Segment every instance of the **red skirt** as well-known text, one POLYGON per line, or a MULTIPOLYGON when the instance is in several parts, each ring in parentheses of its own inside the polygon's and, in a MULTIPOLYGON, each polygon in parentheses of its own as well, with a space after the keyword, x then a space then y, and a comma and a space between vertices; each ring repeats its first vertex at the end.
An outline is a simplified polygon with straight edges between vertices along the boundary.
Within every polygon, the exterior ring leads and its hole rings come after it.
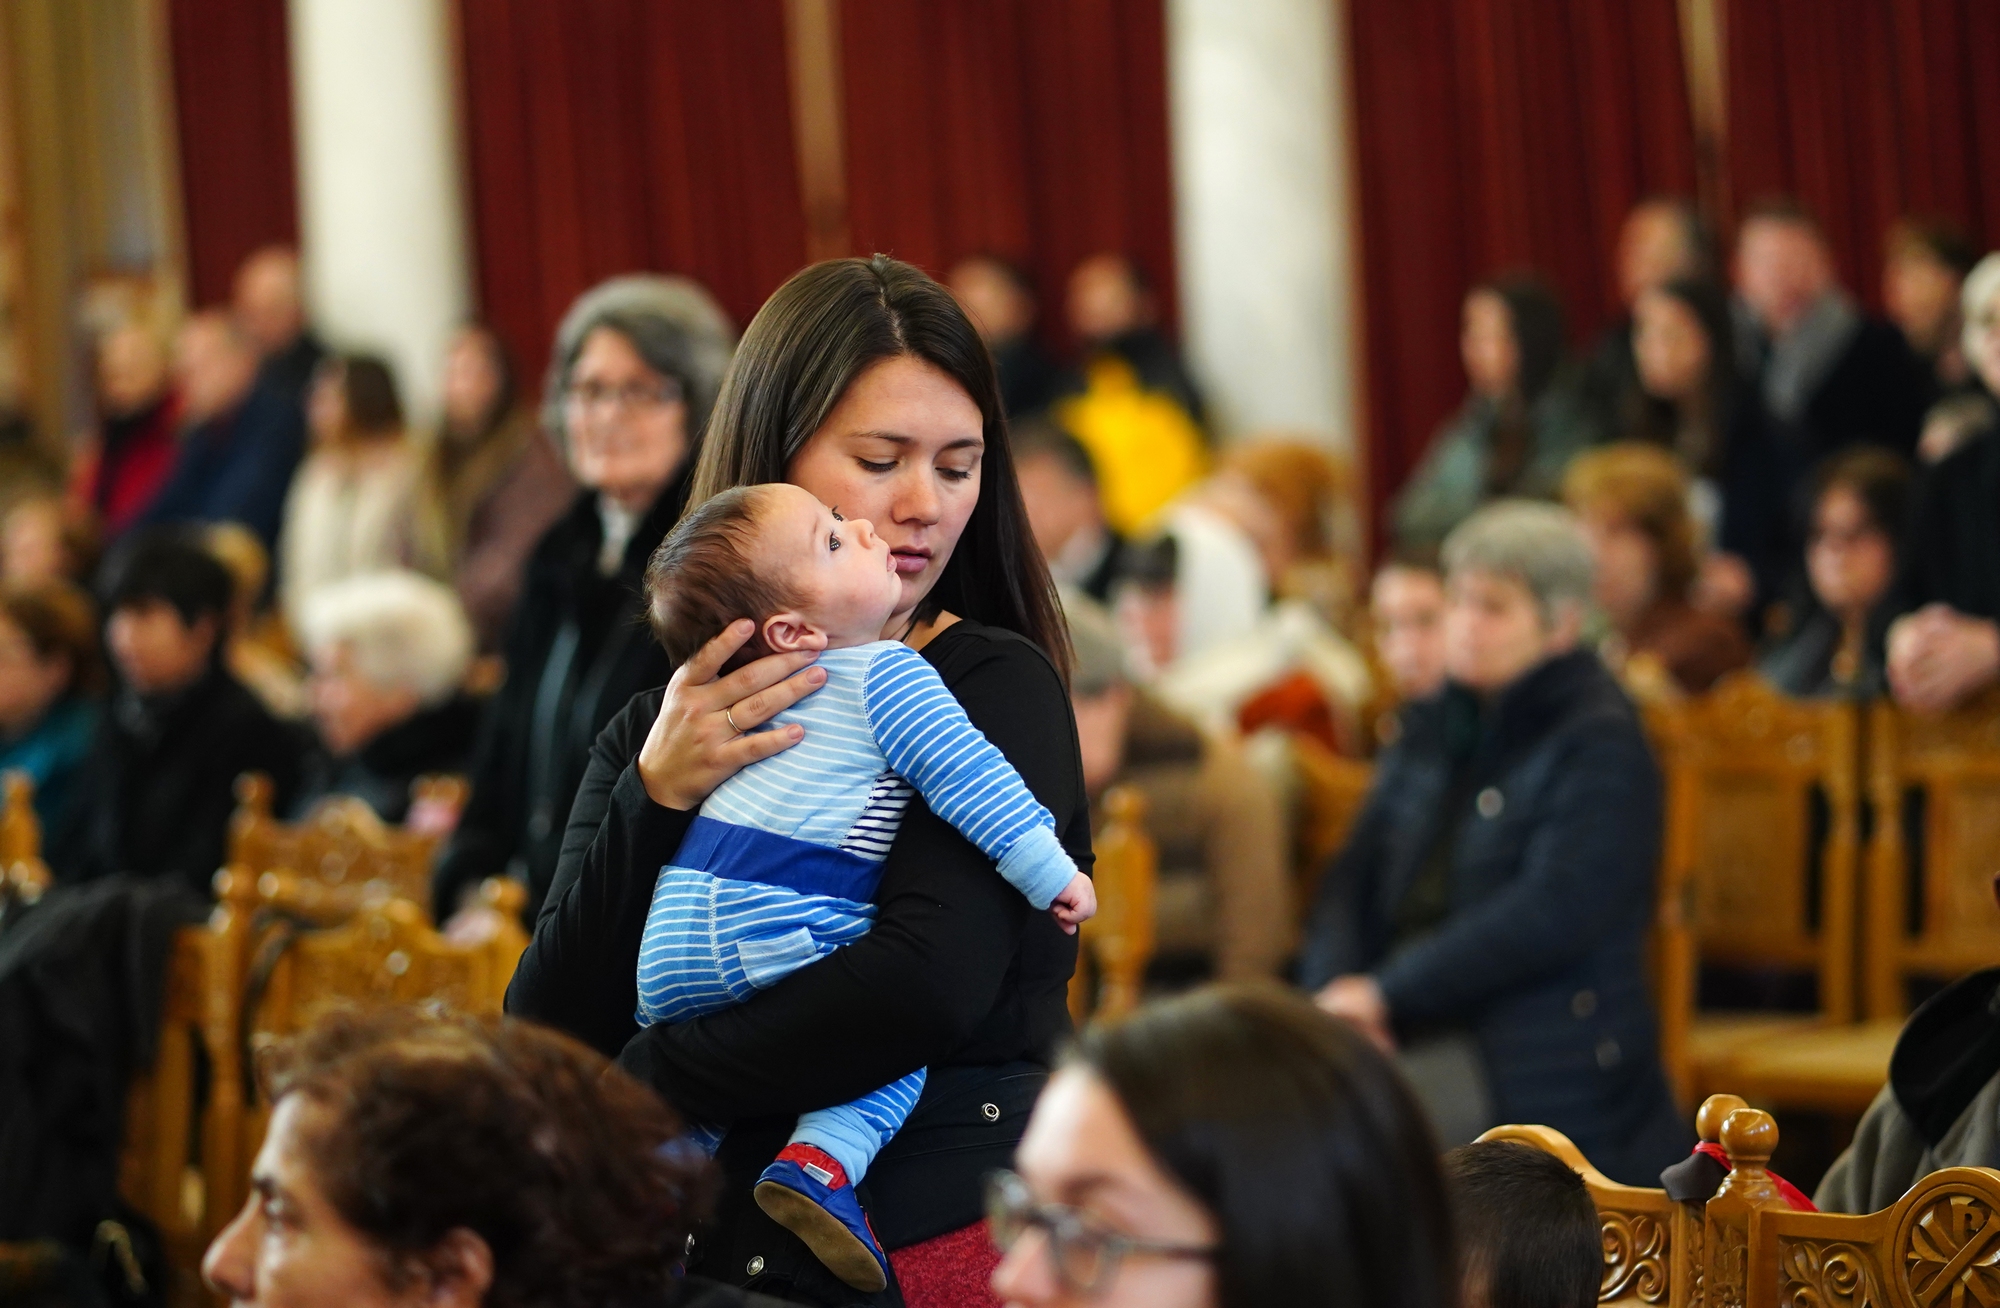
POLYGON ((989 1236, 984 1220, 973 1225, 888 1253, 907 1308, 999 1308, 999 1301, 991 1290, 991 1279, 1002 1258, 989 1236))

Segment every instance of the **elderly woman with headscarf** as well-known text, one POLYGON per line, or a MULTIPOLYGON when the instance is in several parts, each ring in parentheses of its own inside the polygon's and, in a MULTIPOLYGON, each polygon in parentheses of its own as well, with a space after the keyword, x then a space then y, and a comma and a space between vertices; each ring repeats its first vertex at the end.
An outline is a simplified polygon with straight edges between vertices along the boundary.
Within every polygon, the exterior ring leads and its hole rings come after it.
POLYGON ((461 892, 493 874, 512 873, 529 885, 531 915, 552 878, 571 804, 598 732, 635 693, 665 683, 671 669, 643 620, 642 575, 649 555, 681 513, 698 444, 734 345, 732 328, 708 294, 687 279, 633 276, 608 281, 579 298, 558 329, 545 391, 543 423, 558 439, 580 491, 568 512, 545 534, 527 563, 523 589, 504 648, 508 678, 491 706, 471 775, 472 795, 433 889, 441 917, 455 908, 461 892))
POLYGON ((1481 505, 1500 497, 1555 498, 1566 462, 1585 443, 1587 431, 1572 384, 1562 373, 1564 334, 1561 307, 1551 291, 1537 278, 1517 276, 1480 283, 1468 292, 1462 310, 1460 352, 1470 391, 1461 411, 1439 430, 1420 466, 1412 474, 1392 506, 1395 541, 1403 552, 1421 557, 1434 554, 1447 534, 1481 505))

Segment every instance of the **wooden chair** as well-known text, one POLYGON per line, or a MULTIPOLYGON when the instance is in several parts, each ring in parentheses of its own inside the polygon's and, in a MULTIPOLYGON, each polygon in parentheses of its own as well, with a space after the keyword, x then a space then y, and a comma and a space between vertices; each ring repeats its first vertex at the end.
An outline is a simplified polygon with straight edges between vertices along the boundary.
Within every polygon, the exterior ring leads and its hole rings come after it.
POLYGON ((1866 1215, 1797 1212, 1771 1206, 1755 1213, 1750 1220, 1747 1245, 1748 1285, 1742 1308, 1989 1308, 2000 1300, 2000 1171, 1962 1167, 1937 1171, 1919 1181, 1889 1209, 1866 1215))
MULTIPOLYGON (((299 932, 276 944, 268 934, 259 944, 259 951, 269 950, 273 958, 258 994, 249 997, 248 1046, 252 1060, 282 1037, 298 1032, 332 1006, 374 1006, 436 1002, 474 1013, 502 1012, 506 988, 529 939, 519 923, 527 891, 516 882, 490 878, 481 892, 497 915, 491 936, 475 944, 454 943, 433 928, 423 907, 402 898, 367 905, 337 926, 299 932)), ((269 1105, 259 1100, 243 1116, 242 1147, 254 1152, 268 1122, 269 1105)), ((283 879, 297 874, 281 873, 277 893, 285 894, 283 879)))
POLYGON ((50 882, 50 871, 41 856, 41 827, 34 809, 34 784, 26 772, 10 770, 0 778, 0 791, 4 791, 4 799, 0 799, 0 904, 16 898, 32 902, 50 882))
POLYGON ((1134 786, 1115 786, 1102 800, 1106 819, 1094 839, 1096 858, 1093 880, 1098 903, 1098 913, 1081 927, 1078 964, 1069 986, 1071 1016, 1080 1024, 1091 1016, 1116 1017, 1138 1006, 1146 970, 1154 951, 1154 901, 1157 878, 1157 850, 1145 829, 1146 799, 1134 786))
POLYGON ((1701 698, 1649 706, 1647 720, 1666 778, 1666 823, 1654 961, 1663 1059, 1683 1103, 1734 1078, 1731 1058, 1737 1050, 1781 1034, 1852 1020, 1855 1009, 1854 953, 1858 843, 1857 714, 1852 704, 1791 701, 1755 677, 1740 673, 1701 698), (1698 966, 1703 961, 1810 971, 1818 978, 1818 1010, 1814 1013, 1697 1013, 1698 966), (1815 795, 1825 802, 1824 841, 1816 840, 1815 795), (1819 884, 1814 897, 1812 866, 1817 845, 1819 884))
POLYGON ((1367 798, 1373 779, 1373 765, 1367 761, 1340 757, 1309 737, 1293 736, 1293 754, 1300 781, 1298 824, 1294 845, 1298 858, 1295 874, 1298 904, 1302 917, 1309 910, 1319 882, 1333 857, 1343 848, 1367 798))
MULTIPOLYGON (((260 875, 288 870, 325 888, 315 901, 322 920, 333 921, 351 915, 367 903, 400 897, 428 910, 432 867, 450 826, 434 822, 421 830, 391 826, 382 822, 363 800, 340 795, 321 801, 302 822, 289 825, 272 816, 273 785, 265 775, 248 773, 238 783, 239 808, 230 822, 230 861, 260 875)), ((417 783, 415 802, 420 811, 457 810, 463 803, 466 782, 459 778, 424 778, 417 783)))
POLYGON ((1863 935, 1865 1010, 1870 1019, 1899 1022, 1909 1011, 1907 983, 1914 978, 1950 979, 1993 964, 2000 951, 2000 906, 1996 906, 1993 883, 2000 866, 2000 692, 1993 692, 1948 715, 1922 717, 1883 701, 1872 706, 1869 722, 1869 787, 1875 818, 1868 854, 1863 935), (1921 795, 1921 827, 1913 834, 1903 820, 1909 797, 1921 795), (1914 899, 1919 908, 1920 921, 1912 931, 1907 909, 1914 899))

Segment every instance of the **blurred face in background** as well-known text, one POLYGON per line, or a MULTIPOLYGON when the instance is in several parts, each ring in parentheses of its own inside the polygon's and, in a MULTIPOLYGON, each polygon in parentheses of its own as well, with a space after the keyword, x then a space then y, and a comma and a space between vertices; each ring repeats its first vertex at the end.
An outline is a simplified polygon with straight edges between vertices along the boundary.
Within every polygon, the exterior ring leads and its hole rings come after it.
POLYGON ((1695 255, 1683 217, 1672 204, 1641 205, 1630 214, 1621 228, 1617 252, 1617 268, 1621 298, 1630 307, 1644 292, 1696 271, 1695 255))
POLYGON ((1446 602, 1442 578, 1431 569, 1391 565, 1378 572, 1371 591, 1371 612, 1377 653, 1400 698, 1410 700, 1428 697, 1442 688, 1446 675, 1444 619, 1446 602))
POLYGON ((157 598, 125 604, 114 610, 106 625, 106 645, 123 679, 138 695, 168 694, 193 684, 205 671, 218 639, 218 622, 212 615, 203 615, 190 625, 173 605, 157 598))
POLYGON ((1759 217, 1745 222, 1740 235, 1736 262, 1737 290, 1766 332, 1775 337, 1786 336, 1832 283, 1832 269, 1828 253, 1818 233, 1807 223, 1776 217, 1759 217))
POLYGON ((347 401, 345 367, 336 360, 329 360, 316 369, 307 396, 307 421, 312 443, 319 446, 335 445, 345 439, 349 422, 349 407, 347 401))
POLYGON ((405 688, 384 687, 362 675, 356 668, 352 649, 343 643, 313 651, 310 688, 312 712, 322 740, 330 752, 343 758, 363 748, 383 732, 411 718, 422 705, 416 693, 405 688))
POLYGON ((1947 345, 1958 305, 1961 282, 1957 272, 1920 244, 1902 244, 1892 250, 1885 264, 1882 289, 1885 312, 1918 351, 1930 354, 1947 345))
POLYGON ((1492 694, 1505 688, 1549 658, 1574 647, 1580 623, 1579 615, 1567 608, 1548 620, 1526 585, 1514 577, 1477 569, 1464 569, 1451 575, 1446 581, 1445 662, 1450 679, 1480 694, 1492 694))
POLYGON ((1887 592, 1895 572, 1895 548, 1890 536, 1874 521, 1863 499, 1850 487, 1837 484, 1824 491, 1816 505, 1807 551, 1807 570, 1814 595, 1827 610, 1844 621, 1862 620, 1887 592))
POLYGON ((195 315, 183 326, 177 342, 175 372, 189 422, 202 422, 230 411, 247 395, 255 379, 258 361, 250 345, 222 315, 213 312, 195 315))
POLYGON ((297 257, 290 250, 271 248, 253 254, 240 269, 233 287, 232 307, 239 326, 260 355, 274 354, 286 348, 298 337, 304 326, 297 257))
POLYGON ((1580 514, 1580 525, 1595 562, 1594 598, 1615 627, 1624 632, 1636 624, 1653 602, 1656 594, 1659 553, 1651 537, 1629 518, 1607 506, 1585 506, 1580 514))
POLYGON ((962 261, 952 268, 948 277, 949 288, 989 347, 1001 345, 1026 335, 1035 320, 1036 305, 1032 296, 1003 268, 989 259, 972 258, 962 261))
POLYGON ((1095 695, 1073 695, 1072 700, 1087 795, 1095 798, 1118 777, 1125 761, 1128 731, 1135 693, 1129 685, 1118 683, 1095 695))
POLYGON ((1990 391, 2000 395, 2000 287, 1996 287, 1974 311, 1967 325, 1970 349, 1967 362, 1990 391))
POLYGON ((140 412, 159 398, 167 388, 168 372, 165 352, 155 334, 139 326, 124 325, 107 332, 100 340, 97 352, 97 382, 100 405, 105 416, 116 418, 140 412))
POLYGON ((1521 358, 1510 311, 1504 299, 1492 290, 1480 289, 1468 294, 1463 306, 1460 343, 1461 357, 1470 387, 1476 393, 1496 401, 1502 400, 1514 394, 1518 383, 1521 358))
POLYGON ((18 503, 8 511, 0 528, 0 580, 9 585, 30 585, 67 577, 72 566, 64 538, 64 511, 61 501, 51 498, 32 498, 18 503))
POLYGON ((73 673, 69 657, 55 652, 46 658, 37 651, 28 633, 6 615, 0 612, 0 740, 18 737, 32 729, 69 687, 73 673))
POLYGON ((468 329, 455 334, 446 352, 442 381, 442 401, 445 432, 449 435, 477 436, 496 416, 493 411, 500 399, 503 379, 491 339, 482 331, 468 329))
POLYGON ((1126 259, 1116 254, 1101 254, 1085 260, 1074 271, 1069 281, 1067 307, 1072 332, 1086 343, 1107 341, 1146 324, 1150 319, 1150 300, 1140 288, 1126 259))
POLYGON ((645 512, 669 483, 687 456, 686 405, 676 381, 651 369, 625 335, 609 327, 597 327, 586 336, 569 378, 564 409, 571 469, 580 484, 595 490, 631 512, 645 512))
POLYGON ((1037 545, 1047 559, 1057 559, 1079 532, 1103 530, 1104 520, 1096 486, 1079 476, 1056 454, 1031 453, 1017 461, 1017 474, 1031 529, 1037 545))
POLYGON ((1692 307, 1676 296, 1656 289, 1643 292, 1634 305, 1633 353, 1645 393, 1660 400, 1681 401, 1698 393, 1706 383, 1712 361, 1712 348, 1707 335, 1692 307))

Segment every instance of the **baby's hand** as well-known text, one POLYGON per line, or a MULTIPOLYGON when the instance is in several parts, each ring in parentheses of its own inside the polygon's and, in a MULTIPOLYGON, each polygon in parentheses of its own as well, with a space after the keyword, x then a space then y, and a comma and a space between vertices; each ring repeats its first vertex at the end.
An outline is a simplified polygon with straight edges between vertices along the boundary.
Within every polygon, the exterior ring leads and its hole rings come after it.
POLYGON ((1097 905, 1093 884, 1088 876, 1079 872, 1053 901, 1049 911, 1067 934, 1075 934, 1080 924, 1096 915, 1097 905))

